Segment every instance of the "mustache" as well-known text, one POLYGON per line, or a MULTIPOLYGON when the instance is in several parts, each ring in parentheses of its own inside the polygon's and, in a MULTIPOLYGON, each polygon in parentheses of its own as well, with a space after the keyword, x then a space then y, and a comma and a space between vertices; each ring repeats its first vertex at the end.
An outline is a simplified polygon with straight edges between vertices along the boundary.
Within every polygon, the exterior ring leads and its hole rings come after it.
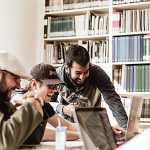
POLYGON ((77 78, 76 77, 75 82, 80 82, 84 83, 86 80, 86 78, 83 82, 81 79, 77 78))

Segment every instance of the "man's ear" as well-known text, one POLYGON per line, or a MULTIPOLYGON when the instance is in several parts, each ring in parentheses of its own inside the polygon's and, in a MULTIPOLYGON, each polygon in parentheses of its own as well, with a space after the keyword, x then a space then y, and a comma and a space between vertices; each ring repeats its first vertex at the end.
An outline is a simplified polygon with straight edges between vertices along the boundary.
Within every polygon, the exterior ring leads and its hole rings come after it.
POLYGON ((65 71, 66 70, 69 68, 66 64, 64 67, 65 67, 65 71))
POLYGON ((37 83, 38 82, 34 79, 32 79, 30 83, 30 86, 32 90, 35 89, 36 89, 37 83))
POLYGON ((69 72, 69 68, 66 64, 65 66, 65 70, 68 74, 69 72))

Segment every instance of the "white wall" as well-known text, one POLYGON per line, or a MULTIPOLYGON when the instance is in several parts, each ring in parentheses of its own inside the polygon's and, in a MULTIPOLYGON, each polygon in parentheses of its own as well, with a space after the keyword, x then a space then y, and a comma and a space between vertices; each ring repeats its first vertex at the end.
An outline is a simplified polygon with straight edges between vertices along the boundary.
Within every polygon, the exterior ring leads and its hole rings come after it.
POLYGON ((37 49, 36 54, 36 63, 39 63, 43 61, 43 53, 44 43, 43 39, 44 27, 44 18, 45 4, 45 0, 36 0, 38 1, 37 6, 37 47, 36 51, 37 49))
POLYGON ((14 54, 15 55, 23 62, 28 71, 28 73, 31 68, 31 67, 37 63, 42 61, 43 38, 43 22, 44 4, 44 0, 0 0, 0 50, 4 50, 14 54))

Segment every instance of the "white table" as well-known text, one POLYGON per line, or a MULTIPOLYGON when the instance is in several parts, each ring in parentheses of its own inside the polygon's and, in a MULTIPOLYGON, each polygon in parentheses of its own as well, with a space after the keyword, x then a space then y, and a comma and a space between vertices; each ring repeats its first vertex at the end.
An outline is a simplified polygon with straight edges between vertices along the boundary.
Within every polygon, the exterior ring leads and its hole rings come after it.
MULTIPOLYGON (((37 146, 33 148, 29 148, 21 149, 22 150, 55 150, 55 142, 41 142, 39 146, 38 144, 37 146)), ((76 141, 67 141, 66 144, 66 150, 84 150, 82 149, 83 147, 83 142, 78 140, 76 141)))

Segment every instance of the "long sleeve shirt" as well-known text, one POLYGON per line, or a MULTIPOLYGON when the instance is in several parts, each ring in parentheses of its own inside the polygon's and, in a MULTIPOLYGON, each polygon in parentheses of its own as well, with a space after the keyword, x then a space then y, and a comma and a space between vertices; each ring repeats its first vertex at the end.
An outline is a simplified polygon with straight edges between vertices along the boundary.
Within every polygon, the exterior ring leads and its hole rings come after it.
POLYGON ((16 110, 10 102, 0 102, 0 127, 1 131, 0 138, 0 149, 3 150, 14 150, 16 149, 24 143, 22 142, 24 142, 43 119, 40 113, 36 110, 34 106, 33 106, 29 103, 27 103, 17 111, 16 110))
POLYGON ((57 71, 57 73, 60 79, 65 82, 66 86, 63 87, 60 93, 60 94, 62 98, 56 108, 57 112, 61 113, 63 114, 62 110, 63 106, 68 104, 70 103, 74 103, 78 102, 79 105, 83 107, 92 106, 92 107, 99 106, 100 108, 101 104, 101 94, 111 110, 115 118, 119 125, 120 126, 124 128, 127 128, 127 124, 128 118, 119 96, 116 92, 114 86, 110 80, 109 76, 105 73, 103 69, 96 65, 90 64, 89 71, 89 76, 86 80, 86 81, 82 87, 78 87, 75 85, 73 83, 66 72, 64 66, 62 66, 56 69, 57 71))

